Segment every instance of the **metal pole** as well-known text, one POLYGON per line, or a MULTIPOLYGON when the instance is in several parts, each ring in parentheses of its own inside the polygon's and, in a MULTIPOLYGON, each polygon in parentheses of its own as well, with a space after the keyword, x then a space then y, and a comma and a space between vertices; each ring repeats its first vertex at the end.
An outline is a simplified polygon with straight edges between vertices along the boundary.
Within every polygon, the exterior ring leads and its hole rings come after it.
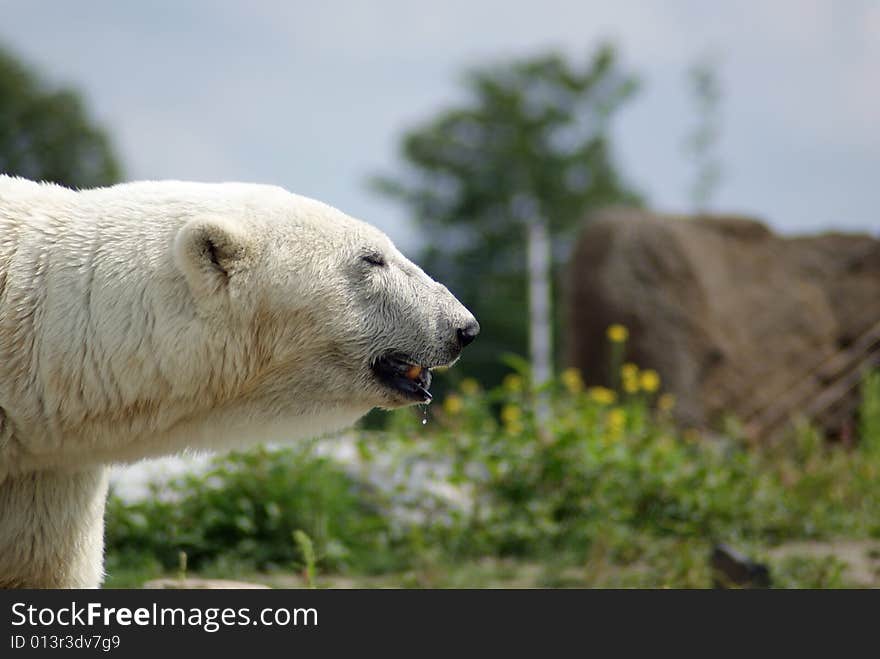
POLYGON ((529 302, 529 339, 533 386, 537 388, 549 381, 552 377, 552 350, 551 291, 550 273, 551 253, 546 224, 543 218, 536 216, 528 223, 528 235, 527 240, 528 252, 529 302))

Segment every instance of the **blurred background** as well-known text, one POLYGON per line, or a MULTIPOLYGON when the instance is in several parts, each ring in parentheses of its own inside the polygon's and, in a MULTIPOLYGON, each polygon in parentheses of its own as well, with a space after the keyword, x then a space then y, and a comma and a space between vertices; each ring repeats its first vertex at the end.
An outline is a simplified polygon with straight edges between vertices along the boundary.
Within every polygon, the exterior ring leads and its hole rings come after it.
POLYGON ((880 583, 880 221, 877 210, 880 152, 880 4, 867 1, 674 2, 372 2, 0 2, 0 172, 82 188, 141 178, 263 182, 320 199, 378 227, 474 310, 484 331, 455 368, 439 377, 425 425, 422 409, 369 415, 354 431, 322 441, 213 458, 194 456, 144 463, 117 472, 108 517, 108 586, 139 585, 158 578, 231 577, 279 586, 392 586, 877 587, 880 583))

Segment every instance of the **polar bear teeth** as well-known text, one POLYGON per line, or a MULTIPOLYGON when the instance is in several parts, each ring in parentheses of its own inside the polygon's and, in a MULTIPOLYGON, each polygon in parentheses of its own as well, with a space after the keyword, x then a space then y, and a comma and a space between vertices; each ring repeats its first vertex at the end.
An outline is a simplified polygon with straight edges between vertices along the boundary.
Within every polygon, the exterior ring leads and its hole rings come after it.
POLYGON ((387 354, 377 360, 373 366, 373 370, 379 380, 386 386, 414 401, 423 402, 428 402, 433 398, 428 389, 431 382, 431 372, 430 368, 418 365, 415 361, 407 356, 399 354, 387 354))

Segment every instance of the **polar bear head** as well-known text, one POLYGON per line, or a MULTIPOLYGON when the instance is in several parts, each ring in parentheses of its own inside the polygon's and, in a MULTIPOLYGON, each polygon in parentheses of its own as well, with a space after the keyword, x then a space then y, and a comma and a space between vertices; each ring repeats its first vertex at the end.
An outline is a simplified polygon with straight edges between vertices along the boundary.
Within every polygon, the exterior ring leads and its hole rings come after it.
POLYGON ((383 232, 320 202, 276 189, 269 194, 262 188, 258 197, 248 196, 239 202, 246 212, 205 214, 191 218, 179 229, 174 240, 174 260, 185 278, 201 320, 221 343, 240 346, 232 362, 243 364, 248 381, 239 383, 281 415, 292 400, 302 406, 345 408, 362 412, 374 407, 391 408, 430 401, 431 368, 451 365, 480 330, 476 319, 451 293, 404 256, 383 232))

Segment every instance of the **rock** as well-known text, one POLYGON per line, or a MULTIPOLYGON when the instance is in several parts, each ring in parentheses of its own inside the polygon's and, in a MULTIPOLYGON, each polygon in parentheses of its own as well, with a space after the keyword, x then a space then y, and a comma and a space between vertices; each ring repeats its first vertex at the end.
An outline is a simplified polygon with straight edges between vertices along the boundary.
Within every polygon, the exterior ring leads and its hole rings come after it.
POLYGON ((769 588, 771 584, 769 568, 763 564, 754 562, 743 554, 724 544, 718 544, 713 547, 709 560, 713 579, 713 587, 725 589, 736 588, 769 588))
MULTIPOLYGON (((671 217, 633 209, 616 209, 599 212, 586 223, 573 251, 567 278, 568 317, 567 336, 569 364, 580 369, 587 383, 609 384, 610 353, 604 330, 614 322, 630 328, 626 359, 644 368, 657 369, 667 390, 677 396, 677 420, 688 426, 705 427, 717 424, 728 413, 760 424, 759 432, 815 400, 840 373, 823 370, 830 359, 853 379, 853 366, 839 355, 880 321, 880 241, 866 235, 832 234, 798 238, 781 238, 757 220, 729 216, 671 217)), ((856 361, 867 359, 880 342, 880 334, 855 356, 856 361)), ((852 396, 856 388, 840 388, 842 395, 852 396)))

